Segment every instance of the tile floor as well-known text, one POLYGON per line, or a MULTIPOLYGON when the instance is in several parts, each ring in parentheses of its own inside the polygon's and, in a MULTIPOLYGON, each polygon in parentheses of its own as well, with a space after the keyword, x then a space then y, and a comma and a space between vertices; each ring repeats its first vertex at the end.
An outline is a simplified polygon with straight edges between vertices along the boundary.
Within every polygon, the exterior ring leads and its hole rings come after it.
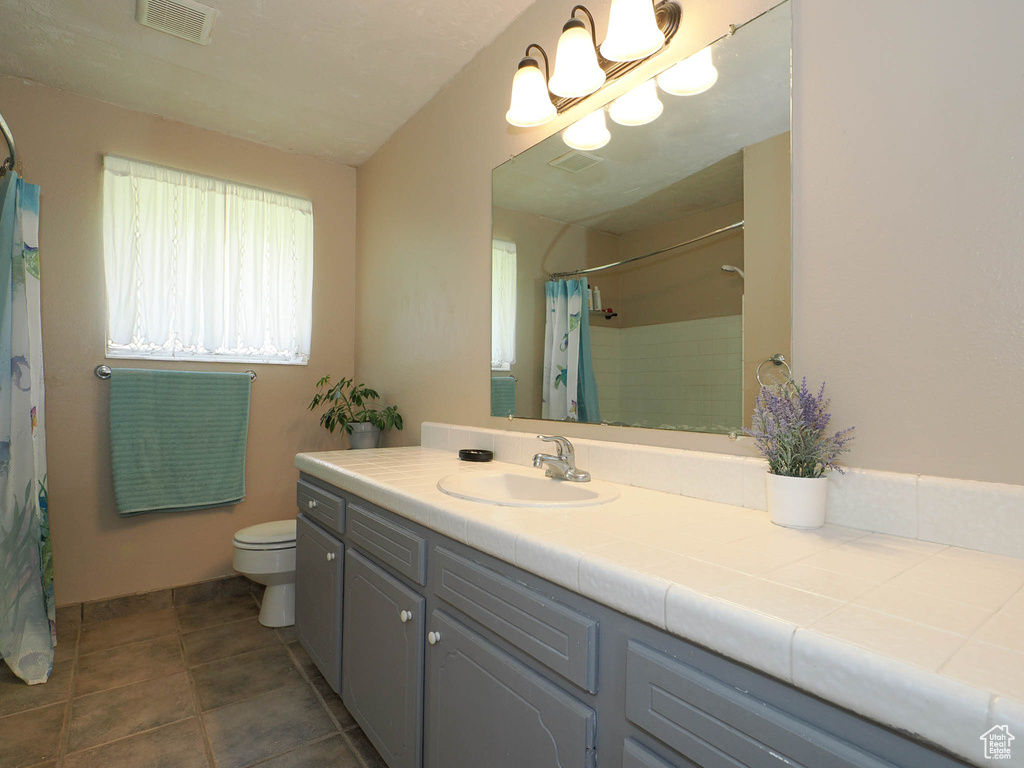
POLYGON ((0 768, 327 768, 386 768, 382 760, 297 642, 292 628, 272 630, 257 623, 258 602, 249 593, 181 605, 108 605, 99 610, 61 610, 58 614, 59 641, 53 674, 47 684, 25 687, 0 661, 0 768))

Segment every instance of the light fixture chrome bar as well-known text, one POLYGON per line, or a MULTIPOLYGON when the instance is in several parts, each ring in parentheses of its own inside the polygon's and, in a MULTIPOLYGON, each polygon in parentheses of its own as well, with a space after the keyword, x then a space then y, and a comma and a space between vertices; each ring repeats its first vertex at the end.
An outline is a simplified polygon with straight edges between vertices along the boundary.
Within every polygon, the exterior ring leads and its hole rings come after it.
POLYGON ((662 254, 675 249, 691 245, 704 240, 744 226, 745 221, 741 220, 732 224, 689 240, 649 253, 633 257, 617 262, 595 267, 573 271, 553 273, 549 275, 549 279, 554 280, 581 275, 594 273, 621 266, 662 254))
POLYGON ((14 169, 16 162, 16 150, 13 135, 8 125, 0 113, 0 131, 2 131, 3 135, 9 149, 9 156, 2 162, 0 162, 0 177, 4 176, 7 171, 14 169))

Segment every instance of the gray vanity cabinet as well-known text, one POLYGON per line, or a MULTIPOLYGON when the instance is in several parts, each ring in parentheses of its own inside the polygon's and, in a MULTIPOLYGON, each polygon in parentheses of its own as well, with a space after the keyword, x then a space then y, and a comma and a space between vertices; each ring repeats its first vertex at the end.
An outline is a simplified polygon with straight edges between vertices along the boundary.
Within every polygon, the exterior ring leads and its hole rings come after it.
POLYGON ((594 711, 444 612, 434 610, 428 624, 427 701, 425 715, 426 768, 589 768, 595 764, 596 715, 594 711))
POLYGON ((772 678, 502 562, 354 496, 302 476, 297 537, 296 623, 299 639, 391 768, 775 768, 783 765, 824 768, 964 768, 965 763, 772 678))
POLYGON ((298 514, 296 528, 296 584, 295 627, 299 641, 335 692, 341 693, 342 609, 342 585, 344 561, 344 547, 340 540, 314 523, 303 514, 298 514))
POLYGON ((354 550, 349 549, 345 570, 345 611, 344 660, 342 697, 345 704, 390 768, 417 768, 421 765, 422 735, 424 628, 424 598, 354 550))

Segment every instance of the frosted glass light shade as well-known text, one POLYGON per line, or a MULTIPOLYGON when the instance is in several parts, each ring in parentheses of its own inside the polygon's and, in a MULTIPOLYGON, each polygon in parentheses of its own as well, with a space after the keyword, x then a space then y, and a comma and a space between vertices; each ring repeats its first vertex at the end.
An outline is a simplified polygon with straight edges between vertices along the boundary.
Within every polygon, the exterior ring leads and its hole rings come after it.
POLYGON ((643 83, 612 102, 609 108, 609 113, 613 121, 623 126, 638 126, 652 122, 660 116, 664 107, 658 96, 656 82, 652 79, 643 83))
POLYGON ((713 63, 711 47, 707 47, 670 68, 656 77, 658 84, 665 92, 675 95, 687 96, 700 94, 710 89, 716 82, 719 74, 713 63))
POLYGON ((506 121, 515 127, 535 127, 543 124, 556 117, 557 111, 550 98, 546 81, 536 60, 528 57, 522 60, 513 79, 510 107, 506 114, 506 121))
POLYGON ((597 54, 591 35, 579 20, 573 19, 566 23, 557 45, 555 68, 549 84, 551 92, 559 96, 573 98, 586 96, 598 90, 604 84, 606 77, 598 63, 597 54))
POLYGON ((597 150, 606 145, 610 140, 611 136, 606 123, 604 109, 600 108, 570 126, 563 131, 562 137, 565 144, 572 148, 587 151, 597 150))
POLYGON ((665 43, 664 33, 658 28, 652 0, 612 0, 608 24, 609 28, 608 35, 600 47, 601 54, 610 61, 633 61, 645 58, 661 49, 665 43))

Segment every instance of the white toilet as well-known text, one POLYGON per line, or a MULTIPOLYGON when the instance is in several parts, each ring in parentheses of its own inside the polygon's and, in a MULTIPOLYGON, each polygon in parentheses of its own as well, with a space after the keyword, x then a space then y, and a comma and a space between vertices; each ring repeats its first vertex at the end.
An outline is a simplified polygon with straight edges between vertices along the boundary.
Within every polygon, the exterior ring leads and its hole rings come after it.
POLYGON ((282 627, 294 624, 295 576, 296 519, 289 519, 259 524, 241 529, 234 536, 233 568, 255 582, 266 585, 259 617, 260 624, 270 627, 282 627))

